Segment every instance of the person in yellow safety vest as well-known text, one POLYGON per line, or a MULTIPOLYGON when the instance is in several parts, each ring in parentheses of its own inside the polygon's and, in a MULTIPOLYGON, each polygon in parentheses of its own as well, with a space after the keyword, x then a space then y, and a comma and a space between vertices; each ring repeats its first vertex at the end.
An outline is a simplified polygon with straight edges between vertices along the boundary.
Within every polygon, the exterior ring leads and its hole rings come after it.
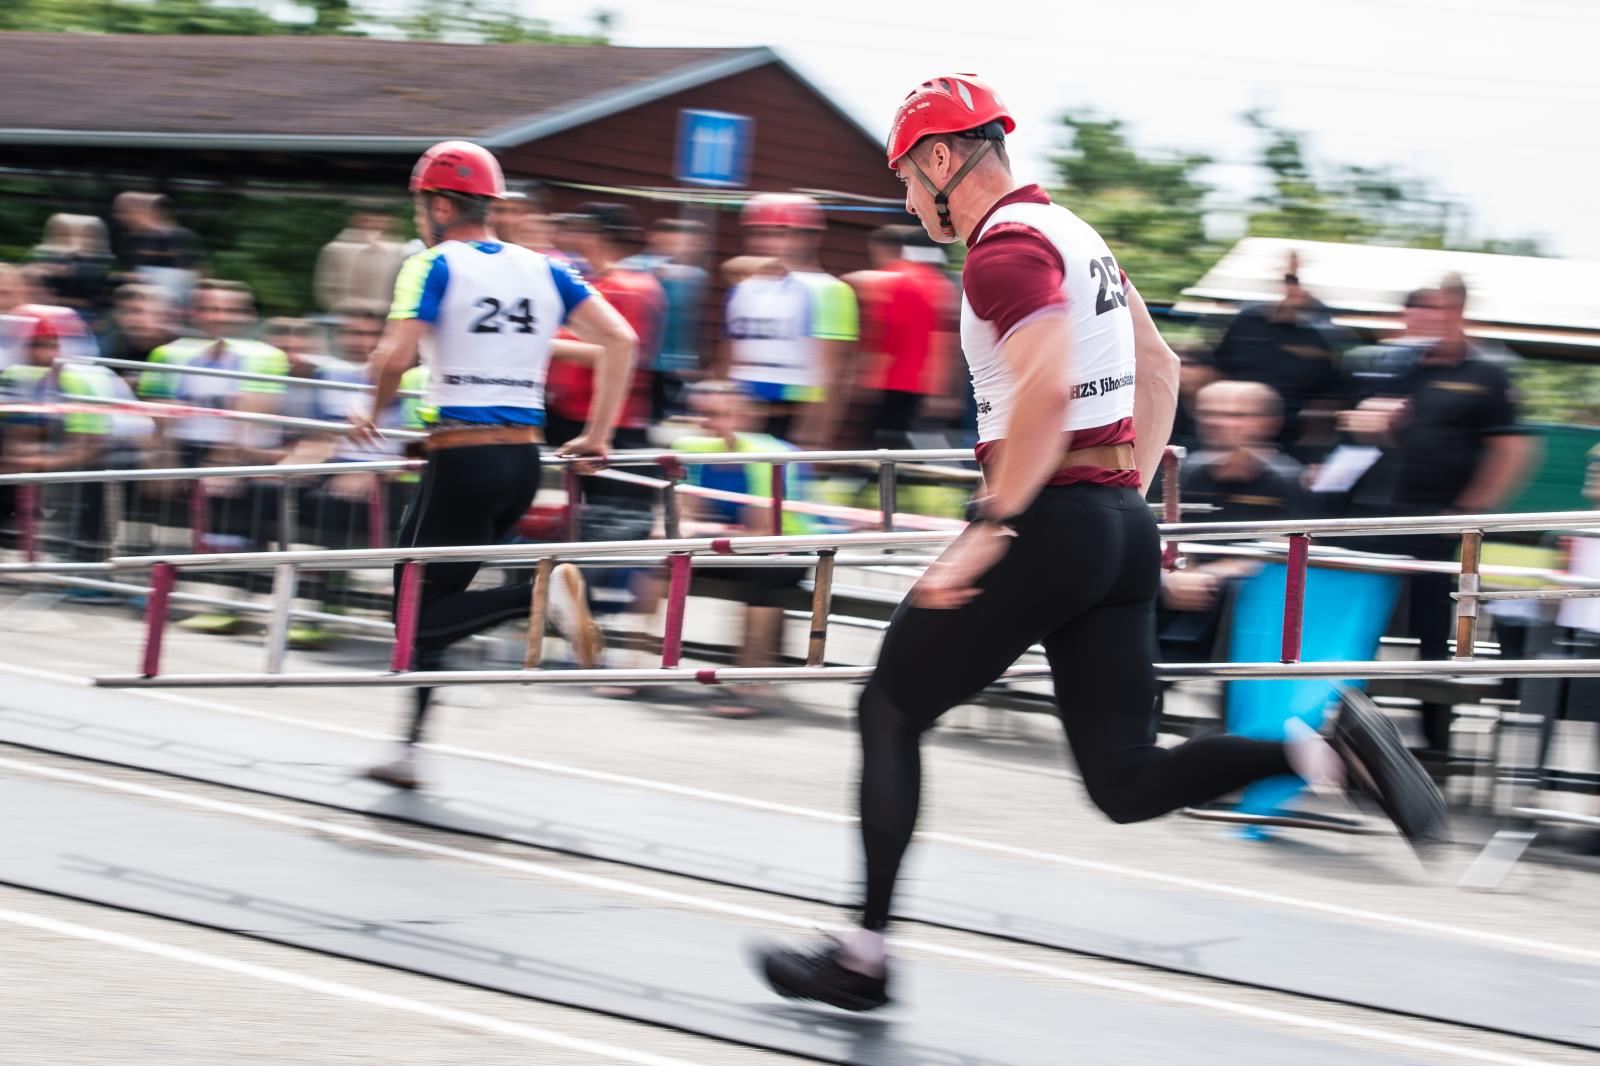
MULTIPOLYGON (((135 441, 152 433, 149 419, 137 415, 93 410, 60 413, 7 411, 0 420, 4 438, 0 468, 9 473, 39 473, 137 465, 135 454, 119 454, 137 447, 135 441)), ((60 362, 63 336, 79 328, 77 316, 68 309, 24 304, 13 311, 26 336, 22 343, 24 360, 0 370, 0 395, 7 403, 34 405, 69 403, 76 397, 133 401, 129 387, 109 368, 92 364, 60 362)), ((90 559, 105 542, 104 485, 98 484, 56 486, 68 514, 70 553, 75 559, 90 559)))
MULTIPOLYGON (((59 363, 63 326, 48 306, 23 304, 13 312, 24 324, 23 360, 0 371, 0 392, 9 403, 46 404, 87 396, 103 399, 133 399, 123 382, 108 368, 91 364, 59 363)), ((99 464, 112 442, 117 416, 111 412, 101 413, 77 411, 56 415, 40 412, 8 412, 5 416, 4 467, 10 474, 89 469, 99 464)))
MULTIPOLYGON (((253 413, 279 413, 287 384, 162 371, 160 367, 208 367, 284 377, 290 372, 288 358, 280 348, 241 336, 253 318, 253 299, 248 289, 237 283, 207 280, 194 287, 190 319, 201 335, 177 339, 150 352, 151 369, 140 374, 136 388, 141 399, 253 413)), ((233 422, 223 417, 204 416, 170 420, 162 429, 167 439, 176 445, 178 465, 189 467, 277 462, 282 456, 282 433, 277 427, 233 422)))
MULTIPOLYGON (((772 465, 766 463, 697 465, 687 467, 687 484, 752 496, 750 504, 696 497, 691 493, 683 493, 686 534, 689 526, 709 527, 738 535, 768 535, 771 531, 770 503, 772 491, 772 465)), ((770 453, 796 450, 793 444, 754 429, 761 423, 762 413, 742 386, 725 382, 700 384, 691 392, 691 405, 703 417, 703 434, 681 436, 672 442, 674 450, 686 453, 750 452, 770 453)), ((807 575, 803 568, 776 566, 714 571, 718 575, 738 582, 745 587, 744 633, 737 663, 738 667, 776 666, 781 652, 784 598, 807 575)), ((769 686, 739 686, 739 700, 714 704, 711 712, 726 717, 747 717, 775 702, 769 686)), ((785 498, 799 500, 809 496, 810 474, 802 464, 785 465, 785 498)), ((785 510, 781 528, 785 536, 818 532, 823 525, 814 517, 785 510)))

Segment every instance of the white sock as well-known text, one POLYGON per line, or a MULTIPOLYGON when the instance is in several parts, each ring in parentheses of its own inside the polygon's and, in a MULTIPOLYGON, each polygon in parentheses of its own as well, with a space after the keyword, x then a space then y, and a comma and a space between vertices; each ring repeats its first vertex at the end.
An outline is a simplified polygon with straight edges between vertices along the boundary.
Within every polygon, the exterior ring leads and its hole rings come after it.
POLYGON ((1343 761, 1323 737, 1298 718, 1291 718, 1285 726, 1285 754, 1291 768, 1314 789, 1335 789, 1343 787, 1345 778, 1343 761))
POLYGON ((859 928, 843 939, 839 962, 846 968, 873 977, 882 977, 886 971, 887 953, 885 935, 881 933, 859 928))

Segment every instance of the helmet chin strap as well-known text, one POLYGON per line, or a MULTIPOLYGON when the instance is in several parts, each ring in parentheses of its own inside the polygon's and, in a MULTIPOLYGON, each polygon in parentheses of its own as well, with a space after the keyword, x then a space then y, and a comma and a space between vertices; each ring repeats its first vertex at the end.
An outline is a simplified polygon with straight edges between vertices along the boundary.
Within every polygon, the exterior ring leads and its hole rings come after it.
POLYGON ((942 233, 949 238, 957 236, 949 211, 948 195, 981 160, 990 149, 993 142, 987 139, 980 141, 978 146, 941 190, 908 155, 905 160, 911 170, 932 195, 942 233))
POLYGON ((442 242, 443 237, 441 228, 433 218, 431 210, 432 204, 432 198, 439 194, 434 191, 428 191, 423 194, 428 198, 427 209, 425 213, 426 227, 425 231, 422 235, 428 247, 432 247, 442 242))

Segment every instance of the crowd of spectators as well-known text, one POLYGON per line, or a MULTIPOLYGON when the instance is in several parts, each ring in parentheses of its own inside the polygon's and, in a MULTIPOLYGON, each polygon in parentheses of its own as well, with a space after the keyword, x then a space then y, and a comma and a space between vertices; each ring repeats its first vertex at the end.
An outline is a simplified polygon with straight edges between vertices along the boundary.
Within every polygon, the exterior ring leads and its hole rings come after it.
MULTIPOLYGON (((332 430, 239 420, 240 413, 344 423, 361 394, 323 384, 363 385, 401 262, 421 246, 396 233, 392 205, 360 202, 311 264, 315 307, 260 323, 247 285, 205 276, 206 252, 164 196, 130 191, 115 198, 109 217, 54 215, 24 262, 0 265, 0 386, 7 404, 0 464, 9 472, 138 465, 201 467, 395 458, 400 444, 356 445, 332 430), (138 400, 181 406, 184 417, 148 418, 130 404, 96 416, 89 404, 138 400), (185 367, 243 372, 241 378, 182 373, 185 367)), ((966 445, 974 439, 975 418, 957 338, 959 276, 919 227, 887 225, 871 233, 867 266, 837 278, 820 263, 829 221, 806 196, 761 194, 743 208, 744 254, 714 263, 709 229, 694 209, 644 225, 628 203, 596 202, 553 214, 538 187, 521 187, 493 206, 496 236, 572 262, 626 318, 640 338, 639 361, 616 435, 616 447, 752 450, 966 445)), ((1213 343, 1185 345, 1174 442, 1190 450, 1181 476, 1183 499, 1222 519, 1488 512, 1507 504, 1527 473, 1532 447, 1519 428, 1506 354, 1467 337, 1468 291, 1458 277, 1409 293, 1400 335, 1364 347, 1338 326, 1289 258, 1279 300, 1240 308, 1213 343)), ((1161 634, 1174 658, 1213 639, 1225 591, 1241 567, 1217 562, 1168 575, 1161 634)), ((362 511, 382 490, 391 509, 403 505, 408 478, 356 472, 316 482, 313 512, 334 518, 321 543, 365 543, 362 511)), ((237 546, 265 538, 277 484, 213 479, 207 493, 250 519, 210 518, 204 536, 237 546)), ((585 537, 649 536, 651 526, 637 486, 584 478, 585 537)), ((576 358, 551 365, 547 394, 548 437, 554 444, 576 434, 589 413, 591 369, 576 358)), ((1410 617, 1427 656, 1442 658, 1450 603, 1441 579, 1417 581, 1410 617)), ((745 507, 702 505, 688 521, 764 531, 765 520, 745 507)), ((387 428, 423 427, 419 367, 385 420, 387 428)), ((1422 559, 1447 559, 1455 549, 1451 538, 1410 537, 1389 546, 1422 559)), ((745 661, 771 655, 771 615, 756 615, 745 661)), ((704 478, 760 497, 759 478, 733 468, 704 478)), ((92 506, 70 539, 83 550, 104 516, 92 506)), ((795 480, 790 499, 830 495, 826 486, 795 480)), ((1430 708, 1429 742, 1443 743, 1444 715, 1430 708)), ((781 567, 758 581, 789 581, 781 567)))

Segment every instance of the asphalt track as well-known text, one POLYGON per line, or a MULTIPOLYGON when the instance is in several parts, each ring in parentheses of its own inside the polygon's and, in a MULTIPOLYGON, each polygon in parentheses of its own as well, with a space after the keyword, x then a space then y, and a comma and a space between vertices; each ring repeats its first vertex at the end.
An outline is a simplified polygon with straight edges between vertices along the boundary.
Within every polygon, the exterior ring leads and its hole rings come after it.
MULTIPOLYGON (((1333 1061, 1315 1041, 1295 1050, 1274 1045, 1280 1034, 1187 1032, 1186 1020, 1041 1000, 1033 987, 917 968, 901 995, 909 1003, 886 1038, 880 1022, 840 1019, 769 1001, 735 960, 748 931, 630 908, 624 921, 614 903, 582 896, 529 900, 525 915, 492 883, 457 883, 410 859, 404 872, 345 869, 341 849, 287 835, 220 833, 195 825, 174 837, 166 827, 185 819, 136 807, 119 816, 80 794, 9 785, 26 809, 64 812, 9 825, 0 877, 12 884, 309 948, 815 1059, 842 1062, 1058 1062, 1060 1032, 1109 1054, 1143 1034, 1159 1033, 1162 1044, 1252 1049, 1250 1061, 1333 1061), (269 869, 291 868, 322 883, 320 893, 238 872, 218 855, 288 855, 269 869), (974 1016, 1005 1021, 1006 1041, 961 1042, 974 1016), (446 924, 458 943, 418 945, 417 924, 446 924), (358 887, 375 883, 403 896, 391 909, 358 887), (515 962, 487 963, 469 957, 491 943, 515 962), (686 973, 706 982, 675 996, 686 973), (548 916, 588 915, 552 927, 548 916), (381 932, 346 936, 351 925, 381 932), (446 914, 427 904, 448 898, 446 914)), ((452 756, 435 760, 435 787, 423 796, 395 795, 351 776, 383 751, 373 742, 301 727, 241 720, 131 697, 10 679, 0 711, 0 742, 477 837, 483 837, 800 900, 847 903, 854 846, 850 826, 452 756)), ((1593 962, 1323 918, 1225 899, 1136 885, 1077 869, 937 844, 921 844, 901 910, 925 924, 1506 1033, 1577 1047, 1600 1047, 1594 1002, 1600 974, 1593 962)))

